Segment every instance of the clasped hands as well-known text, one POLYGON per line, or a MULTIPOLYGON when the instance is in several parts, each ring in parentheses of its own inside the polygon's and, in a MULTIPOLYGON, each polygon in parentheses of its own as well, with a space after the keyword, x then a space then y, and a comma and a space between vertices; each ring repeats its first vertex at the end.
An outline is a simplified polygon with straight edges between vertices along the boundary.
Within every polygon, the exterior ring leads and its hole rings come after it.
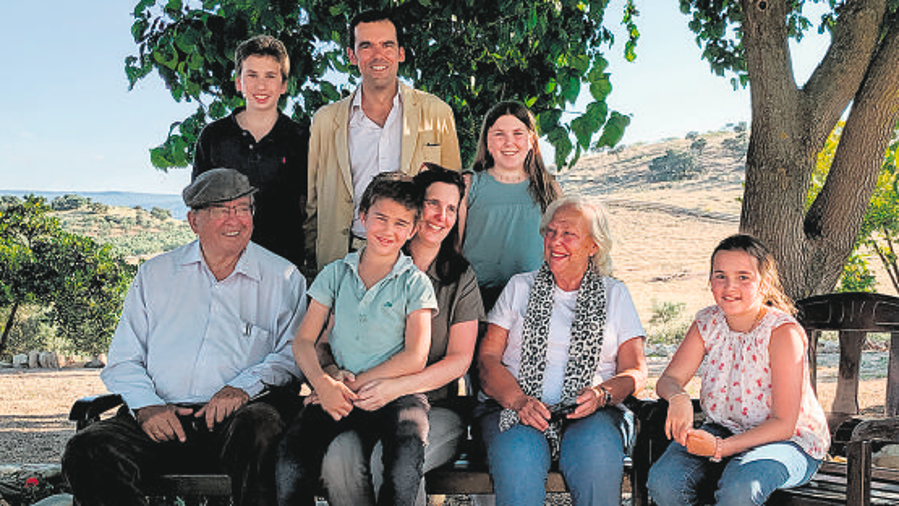
POLYGON ((225 386, 214 395, 207 404, 196 410, 192 408, 170 404, 146 406, 137 410, 135 414, 135 418, 142 429, 151 439, 157 442, 171 441, 176 439, 181 442, 186 442, 186 433, 178 416, 193 416, 198 419, 205 418, 207 428, 211 431, 217 423, 221 422, 249 401, 249 395, 242 389, 229 386, 225 386))
POLYGON ((328 380, 325 386, 321 387, 306 398, 304 402, 306 405, 313 404, 318 404, 336 421, 348 415, 355 407, 368 411, 374 411, 382 407, 400 396, 401 392, 396 389, 396 382, 392 379, 378 379, 362 383, 358 381, 354 373, 331 366, 326 369, 328 380))
MULTIPOLYGON (((543 431, 547 429, 552 415, 548 406, 536 398, 522 394, 511 407, 517 413, 522 424, 533 427, 538 430, 543 431)), ((572 419, 577 419, 585 417, 605 406, 603 394, 598 391, 598 387, 587 387, 581 390, 576 400, 577 406, 574 411, 566 415, 565 418, 572 419)))

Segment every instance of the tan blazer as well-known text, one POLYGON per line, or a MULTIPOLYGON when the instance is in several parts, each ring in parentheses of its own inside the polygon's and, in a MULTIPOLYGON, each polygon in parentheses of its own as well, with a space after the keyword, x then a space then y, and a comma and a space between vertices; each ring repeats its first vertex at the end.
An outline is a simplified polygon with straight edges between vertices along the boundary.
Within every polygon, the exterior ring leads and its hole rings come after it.
MULTIPOLYGON (((353 216, 353 188, 348 147, 348 126, 353 95, 321 108, 313 116, 308 156, 308 181, 307 218, 305 223, 306 259, 316 258, 316 273, 329 263, 346 255, 349 248, 349 237, 353 216)), ((401 150, 401 170, 411 175, 418 173, 423 162, 433 162, 455 170, 461 169, 461 160, 453 113, 447 104, 434 96, 399 83, 403 106, 403 132, 401 150)))

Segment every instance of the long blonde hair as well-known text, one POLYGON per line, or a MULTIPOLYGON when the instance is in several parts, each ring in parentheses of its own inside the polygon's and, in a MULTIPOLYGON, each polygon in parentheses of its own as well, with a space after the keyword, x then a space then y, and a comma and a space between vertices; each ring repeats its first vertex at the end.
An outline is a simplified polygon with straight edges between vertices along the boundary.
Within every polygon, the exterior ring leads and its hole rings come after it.
POLYGON ((715 255, 720 251, 741 251, 746 253, 757 260, 761 283, 761 294, 765 305, 774 307, 794 316, 797 312, 792 300, 784 293, 774 257, 763 243, 754 237, 746 234, 735 234, 722 240, 715 249, 711 257, 712 269, 713 269, 715 255))

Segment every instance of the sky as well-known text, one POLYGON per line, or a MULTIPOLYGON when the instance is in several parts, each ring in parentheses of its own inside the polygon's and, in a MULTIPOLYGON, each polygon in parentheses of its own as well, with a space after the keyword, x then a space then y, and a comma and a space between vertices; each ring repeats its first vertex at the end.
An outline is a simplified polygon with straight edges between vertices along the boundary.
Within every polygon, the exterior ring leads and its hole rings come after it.
MULTIPOLYGON (((5 2, 0 9, 0 47, 7 48, 3 57, 6 74, 0 81, 0 94, 6 102, 0 111, 0 188, 12 190, 76 191, 123 191, 176 194, 189 182, 189 169, 172 169, 167 173, 156 170, 149 162, 149 149, 163 142, 171 124, 192 112, 196 104, 175 102, 156 74, 150 76, 129 91, 124 71, 124 58, 137 52, 130 33, 134 0, 96 0, 89 2, 54 0, 47 2, 5 2)), ((648 142, 682 136, 691 131, 704 132, 722 129, 727 125, 750 120, 749 90, 734 91, 728 79, 712 74, 687 26, 688 18, 680 13, 675 0, 641 0, 638 22, 641 33, 635 62, 630 63, 621 58, 624 31, 618 24, 623 0, 612 0, 606 14, 606 25, 616 33, 619 44, 606 52, 614 90, 608 100, 610 108, 633 117, 622 143, 648 142)), ((828 47, 829 37, 810 34, 792 51, 796 80, 803 83, 828 47)))

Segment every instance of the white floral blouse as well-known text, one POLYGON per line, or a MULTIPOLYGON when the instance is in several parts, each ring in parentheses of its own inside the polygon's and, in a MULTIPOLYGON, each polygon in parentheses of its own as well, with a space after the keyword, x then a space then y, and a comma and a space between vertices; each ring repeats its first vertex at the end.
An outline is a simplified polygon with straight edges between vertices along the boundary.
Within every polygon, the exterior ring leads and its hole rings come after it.
MULTIPOLYGON (((769 343, 772 330, 788 323, 798 323, 792 316, 771 307, 755 327, 747 333, 731 331, 719 306, 710 306, 697 313, 696 321, 706 351, 706 361, 701 372, 701 402, 703 410, 710 420, 723 426, 735 433, 742 433, 760 424, 770 417, 772 402, 772 385, 769 355, 769 343)), ((803 382, 800 411, 795 431, 790 440, 796 443, 813 459, 823 459, 830 445, 830 434, 824 412, 812 389, 809 377, 807 355, 803 352, 803 382)), ((804 351, 809 344, 803 331, 804 351)))

